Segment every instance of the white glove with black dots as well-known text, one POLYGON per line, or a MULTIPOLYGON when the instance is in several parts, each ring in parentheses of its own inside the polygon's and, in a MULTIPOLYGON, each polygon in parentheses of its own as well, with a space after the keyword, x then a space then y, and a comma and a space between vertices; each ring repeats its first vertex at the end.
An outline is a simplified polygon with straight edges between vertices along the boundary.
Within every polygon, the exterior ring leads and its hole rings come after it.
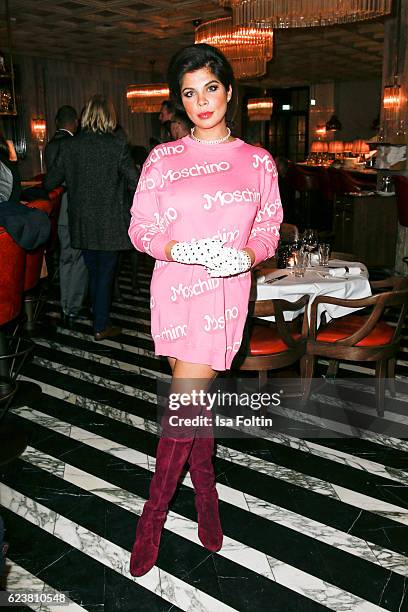
POLYGON ((252 267, 252 259, 246 251, 228 247, 224 247, 217 257, 213 261, 214 266, 207 266, 207 270, 211 278, 223 277, 227 277, 247 272, 252 267))
POLYGON ((212 269, 216 264, 213 263, 216 259, 220 252, 224 250, 223 241, 216 239, 200 239, 190 242, 177 242, 171 249, 171 256, 174 261, 185 264, 197 264, 205 266, 207 268, 212 269))

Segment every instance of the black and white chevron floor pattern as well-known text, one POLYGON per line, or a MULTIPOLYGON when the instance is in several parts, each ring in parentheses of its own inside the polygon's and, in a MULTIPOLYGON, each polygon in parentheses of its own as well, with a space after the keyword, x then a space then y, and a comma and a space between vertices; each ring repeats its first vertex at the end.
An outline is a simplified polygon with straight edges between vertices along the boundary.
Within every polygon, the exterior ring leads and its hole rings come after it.
MULTIPOLYGON (((132 295, 125 265, 121 276, 122 302, 114 302, 112 320, 125 330, 119 338, 95 343, 89 320, 68 329, 60 323, 58 301, 48 301, 33 360, 24 367, 23 379, 39 382, 44 393, 38 400, 12 410, 13 419, 30 431, 30 443, 22 457, 1 469, 1 514, 6 525, 8 590, 65 593, 67 606, 28 604, 28 608, 44 611, 145 612, 184 610, 198 612, 316 612, 323 610, 371 612, 408 610, 408 390, 389 403, 379 431, 372 426, 374 412, 361 399, 352 379, 361 371, 355 368, 343 371, 346 378, 342 408, 337 395, 324 387, 315 396, 315 415, 295 405, 276 407, 275 414, 289 434, 275 431, 218 440, 216 466, 221 517, 225 535, 223 550, 211 555, 198 541, 192 484, 187 473, 175 498, 166 523, 157 566, 143 578, 133 579, 128 572, 129 552, 154 467, 157 438, 155 411, 157 379, 169 380, 167 363, 154 356, 149 329, 149 269, 140 270, 141 296, 132 295), (296 438, 298 424, 336 434, 296 438), (349 418, 343 421, 345 405, 349 418)), ((408 335, 404 340, 397 371, 403 389, 408 370, 408 335)))

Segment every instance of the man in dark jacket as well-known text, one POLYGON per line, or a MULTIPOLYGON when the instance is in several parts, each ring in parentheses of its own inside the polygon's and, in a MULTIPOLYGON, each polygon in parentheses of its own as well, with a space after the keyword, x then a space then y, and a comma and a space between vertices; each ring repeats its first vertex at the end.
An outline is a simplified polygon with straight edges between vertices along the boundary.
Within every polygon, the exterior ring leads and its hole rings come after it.
POLYGON ((92 301, 95 339, 100 340, 118 335, 122 330, 109 324, 109 315, 112 284, 119 251, 131 249, 128 233, 130 218, 129 199, 125 197, 125 188, 134 193, 139 175, 131 160, 128 146, 125 140, 115 135, 116 114, 111 102, 102 96, 96 94, 86 104, 81 121, 81 132, 73 138, 64 139, 61 145, 59 158, 47 174, 43 185, 50 190, 65 181, 67 186, 69 223, 72 247, 81 249, 89 274, 92 301))
MULTIPOLYGON (((68 208, 67 194, 63 193, 61 209, 58 221, 58 233, 60 244, 60 254, 59 267, 60 283, 61 305, 64 322, 69 325, 76 319, 81 317, 81 309, 87 294, 88 284, 88 272, 80 249, 72 248, 69 228, 67 206, 68 208)), ((77 129, 78 119, 75 109, 67 104, 58 109, 55 119, 57 129, 53 137, 47 144, 45 150, 45 157, 48 173, 59 157, 61 143, 68 138, 73 137, 77 129)))

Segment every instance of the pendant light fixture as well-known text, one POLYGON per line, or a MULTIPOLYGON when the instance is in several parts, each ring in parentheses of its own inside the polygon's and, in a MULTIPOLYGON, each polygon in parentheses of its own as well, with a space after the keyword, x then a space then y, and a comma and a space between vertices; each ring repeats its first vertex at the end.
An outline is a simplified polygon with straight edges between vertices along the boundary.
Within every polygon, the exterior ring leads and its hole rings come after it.
POLYGON ((236 79, 260 77, 266 73, 266 64, 272 58, 273 50, 273 31, 268 28, 233 26, 231 17, 226 17, 209 21, 199 25, 195 31, 195 43, 206 43, 215 46, 225 55, 232 65, 236 79))
POLYGON ((349 23, 376 18, 391 12, 392 0, 220 0, 220 5, 232 7, 233 24, 238 25, 247 25, 268 26, 274 28, 290 28, 324 26, 336 24, 349 23))

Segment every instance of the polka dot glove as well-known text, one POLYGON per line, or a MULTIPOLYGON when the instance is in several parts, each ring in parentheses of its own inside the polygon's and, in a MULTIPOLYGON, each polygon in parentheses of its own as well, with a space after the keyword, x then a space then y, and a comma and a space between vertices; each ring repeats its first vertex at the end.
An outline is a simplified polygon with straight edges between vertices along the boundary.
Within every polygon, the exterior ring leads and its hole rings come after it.
POLYGON ((238 250, 234 248, 224 247, 215 260, 213 260, 215 265, 211 266, 211 268, 207 266, 207 270, 211 278, 228 277, 246 272, 251 269, 252 263, 251 258, 247 252, 242 250, 238 250))
POLYGON ((185 264, 199 264, 211 269, 218 265, 213 262, 218 261, 218 254, 224 249, 222 240, 216 239, 201 239, 190 242, 177 242, 171 249, 171 256, 174 261, 185 264))

